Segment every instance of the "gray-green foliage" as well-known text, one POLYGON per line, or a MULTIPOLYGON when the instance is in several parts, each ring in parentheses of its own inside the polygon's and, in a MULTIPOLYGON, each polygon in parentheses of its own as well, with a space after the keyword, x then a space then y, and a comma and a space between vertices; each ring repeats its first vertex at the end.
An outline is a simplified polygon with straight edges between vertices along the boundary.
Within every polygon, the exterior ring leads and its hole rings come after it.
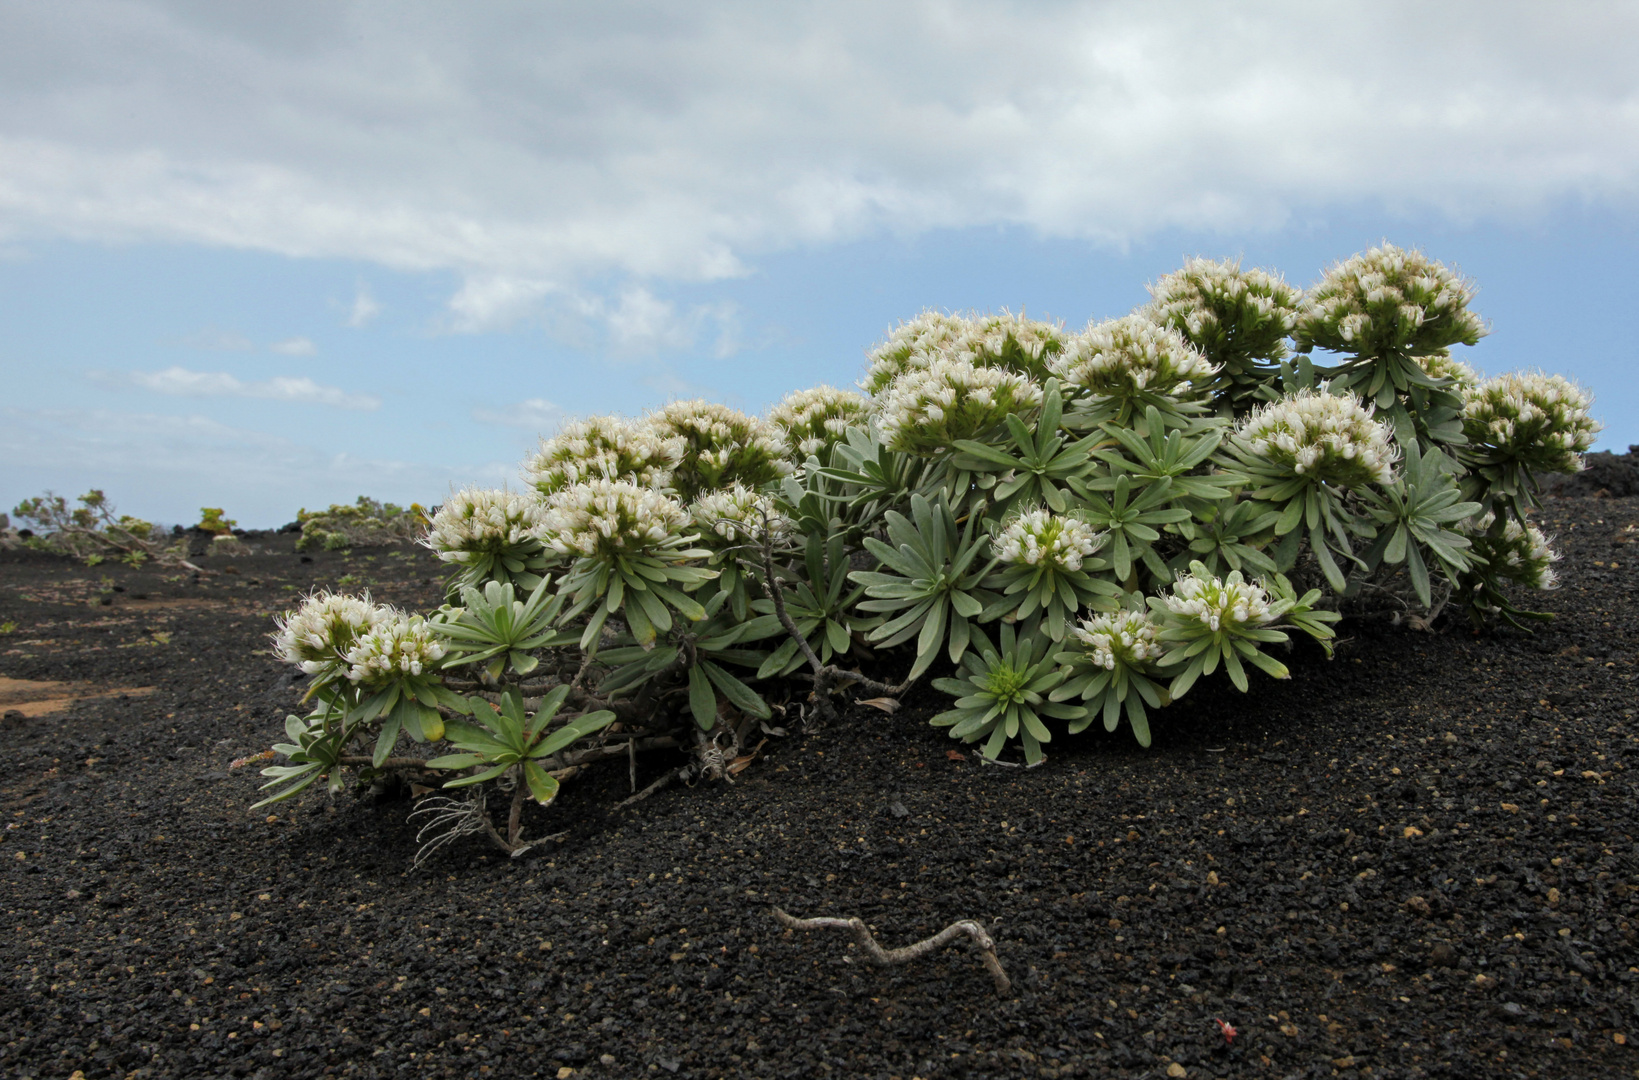
POLYGON ((1337 265, 1307 294, 1262 271, 1197 260, 1157 285, 1151 306, 1076 333, 1019 318, 924 314, 872 353, 869 402, 822 387, 797 394, 776 417, 818 417, 805 437, 723 407, 681 401, 640 422, 599 417, 597 441, 569 433, 551 442, 554 483, 452 496, 426 541, 459 571, 448 606, 427 620, 320 596, 282 625, 281 654, 314 675, 314 713, 293 723, 272 778, 287 792, 353 768, 389 768, 407 739, 456 744, 425 767, 455 769, 462 787, 513 777, 538 800, 547 787, 528 765, 543 753, 619 754, 608 742, 618 721, 622 746, 693 746, 702 775, 721 775, 723 757, 759 724, 830 711, 830 696, 862 683, 890 690, 931 672, 956 702, 933 720, 994 758, 1015 744, 1034 763, 1057 732, 1126 725, 1149 746, 1158 717, 1212 677, 1246 692, 1256 679, 1301 675, 1295 638, 1329 654, 1342 615, 1375 607, 1428 620, 1452 604, 1478 618, 1526 619, 1510 588, 1552 583, 1552 548, 1530 519, 1538 471, 1574 469, 1597 429, 1581 390, 1547 375, 1481 380, 1448 354, 1483 333, 1466 284, 1422 255, 1383 248, 1337 265))

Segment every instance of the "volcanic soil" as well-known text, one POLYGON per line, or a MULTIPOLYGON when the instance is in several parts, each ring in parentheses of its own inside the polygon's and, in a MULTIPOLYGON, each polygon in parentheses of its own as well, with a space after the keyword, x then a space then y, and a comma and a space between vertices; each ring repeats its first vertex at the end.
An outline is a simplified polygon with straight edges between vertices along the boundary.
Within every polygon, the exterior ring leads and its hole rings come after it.
MULTIPOLYGON (((794 706, 774 721, 785 728, 733 782, 668 788, 624 811, 626 764, 599 765, 526 819, 533 834, 567 833, 515 860, 466 837, 416 869, 411 796, 349 791, 256 811, 258 766, 231 767, 277 738, 303 687, 267 653, 271 618, 313 585, 370 589, 376 598, 423 610, 438 602, 441 568, 418 548, 298 557, 288 535, 251 537, 254 555, 211 559, 205 579, 17 552, 0 553, 0 911, 0 1074, 9 1077, 871 1077, 1608 1077, 1638 1074, 1639 760, 1635 722, 1639 501, 1577 497, 1552 500, 1540 516, 1565 551, 1562 589, 1532 598, 1559 617, 1534 634, 1345 623, 1335 660, 1300 648, 1289 682, 1258 681, 1249 695, 1204 688, 1161 716, 1147 752, 1124 731, 1056 740, 1039 769, 984 766, 926 723, 941 696, 914 690, 895 715, 861 704, 824 730, 803 734, 794 706), (862 916, 889 948, 920 939, 961 918, 983 921, 1014 984, 1004 999, 963 942, 907 965, 877 968, 841 932, 782 930, 771 906, 798 915, 862 916)), ((680 763, 662 753, 638 762, 642 786, 680 763)))

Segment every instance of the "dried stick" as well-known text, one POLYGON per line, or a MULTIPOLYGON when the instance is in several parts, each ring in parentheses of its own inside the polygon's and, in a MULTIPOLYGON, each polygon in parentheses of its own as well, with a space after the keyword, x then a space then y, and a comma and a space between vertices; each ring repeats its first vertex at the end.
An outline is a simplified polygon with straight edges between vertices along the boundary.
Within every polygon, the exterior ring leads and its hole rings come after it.
POLYGON ((773 907, 773 914, 778 922, 789 929, 798 930, 835 928, 851 931, 856 941, 876 964, 885 966, 910 962, 942 948, 957 937, 968 935, 992 978, 998 995, 1004 997, 1010 993, 1011 984, 996 955, 994 942, 978 922, 971 920, 958 920, 933 936, 903 948, 884 950, 877 942, 863 919, 822 917, 803 919, 794 918, 778 907, 773 907))
POLYGON ((640 791, 614 806, 612 810, 621 810, 640 802, 677 780, 686 779, 693 773, 693 766, 685 765, 665 773, 655 781, 640 791))

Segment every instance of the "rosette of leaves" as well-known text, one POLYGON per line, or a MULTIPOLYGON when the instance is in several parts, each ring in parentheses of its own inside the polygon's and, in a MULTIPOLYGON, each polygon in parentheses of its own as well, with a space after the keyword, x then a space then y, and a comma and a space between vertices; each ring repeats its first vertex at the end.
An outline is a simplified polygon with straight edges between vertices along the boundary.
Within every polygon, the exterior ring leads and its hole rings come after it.
POLYGON ((1393 482, 1392 468, 1400 452, 1388 425, 1373 420, 1373 410, 1351 395, 1330 393, 1324 386, 1264 404, 1241 421, 1230 443, 1249 482, 1247 494, 1279 511, 1274 535, 1287 538, 1275 548, 1276 563, 1284 570, 1295 565, 1303 527, 1317 560, 1333 589, 1341 593, 1347 589, 1347 577, 1333 553, 1359 565, 1353 551, 1353 537, 1372 533, 1344 504, 1344 493, 1393 482))
POLYGON ((1067 391, 1076 391, 1077 401, 1069 422, 1079 430, 1107 423, 1123 428, 1136 426, 1147 435, 1148 411, 1152 406, 1166 426, 1187 426, 1206 409, 1219 371, 1176 330, 1153 322, 1144 314, 1134 314, 1092 325, 1069 340, 1063 353, 1054 359, 1051 370, 1067 391))
POLYGON ((1062 396, 1056 379, 1049 379, 1045 386, 1041 414, 1034 422, 1034 431, 1016 414, 1005 415, 1006 435, 987 442, 960 438, 953 445, 957 452, 950 459, 953 470, 975 477, 998 513, 1013 505, 1043 504, 1059 514, 1069 509, 1069 499, 1064 489, 1071 479, 1089 476, 1094 464, 1089 455, 1100 439, 1094 434, 1068 444, 1060 429, 1063 407, 1062 396))
POLYGON ((1331 267, 1309 292, 1308 303, 1293 333, 1299 353, 1318 347, 1352 357, 1336 368, 1334 385, 1371 401, 1389 417, 1404 443, 1412 431, 1428 442, 1461 443, 1461 398, 1451 391, 1451 382, 1430 375, 1418 358, 1442 353, 1455 344, 1473 345, 1488 332, 1481 318, 1467 308, 1475 292, 1472 284, 1417 251, 1383 245, 1331 267))
POLYGON ((552 560, 539 535, 544 518, 544 507, 536 497, 503 491, 469 488, 452 495, 435 513, 428 533, 421 543, 436 552, 440 560, 461 567, 450 586, 450 595, 457 595, 462 587, 483 585, 486 581, 514 582, 526 589, 537 586, 552 560))
POLYGON ((726 489, 737 483, 754 490, 793 472, 795 467, 787 460, 781 432, 774 424, 721 405, 697 399, 670 403, 646 417, 646 430, 661 440, 681 442, 681 455, 672 473, 671 484, 682 501, 689 502, 705 492, 726 489))
POLYGON ((1439 568, 1448 580, 1455 582, 1472 564, 1469 539, 1460 532, 1460 524, 1482 510, 1478 502, 1465 501, 1454 472, 1455 464, 1436 448, 1420 454, 1415 441, 1405 447, 1404 465, 1393 484, 1369 488, 1364 495, 1365 511, 1376 526, 1376 539, 1361 557, 1368 570, 1404 564, 1419 601, 1426 610, 1432 606, 1430 563, 1439 568))
POLYGON ((1164 648, 1157 639, 1161 627, 1141 608, 1099 614, 1083 621, 1074 629, 1064 651, 1055 654, 1054 661, 1062 666, 1066 681, 1051 691, 1049 699, 1058 703, 1079 697, 1084 703, 1084 715, 1072 720, 1068 729, 1071 734, 1079 733, 1101 716, 1106 730, 1114 733, 1124 712, 1138 744, 1147 748, 1152 741, 1147 708, 1158 709, 1172 702, 1167 688, 1155 680, 1161 677, 1159 659, 1164 648))
POLYGON ((916 638, 916 657, 908 679, 918 678, 937 657, 941 645, 947 643, 950 661, 958 662, 968 647, 974 627, 972 623, 996 597, 981 586, 995 562, 980 560, 991 537, 975 530, 972 517, 959 529, 945 500, 914 494, 910 498, 911 518, 890 510, 885 516, 889 543, 874 537, 866 537, 863 544, 880 563, 876 571, 852 571, 850 579, 864 586, 869 599, 859 602, 860 610, 883 613, 887 620, 869 634, 871 642, 890 648, 916 638))
POLYGON ((598 685, 600 694, 630 697, 634 691, 673 670, 685 676, 691 715, 703 730, 709 731, 717 725, 720 698, 750 716, 768 720, 773 712, 760 695, 723 665, 759 669, 768 661, 768 650, 742 647, 749 642, 760 641, 785 631, 772 614, 741 621, 726 610, 726 595, 718 592, 706 601, 706 620, 691 630, 677 633, 676 649, 621 646, 604 650, 599 659, 612 668, 598 685))
POLYGON ((1293 332, 1305 303, 1302 291, 1288 284, 1279 276, 1259 269, 1242 270, 1238 260, 1215 261, 1193 257, 1181 268, 1149 287, 1152 299, 1143 313, 1155 322, 1178 331, 1219 370, 1212 388, 1219 404, 1235 415, 1250 409, 1258 389, 1278 372, 1278 363, 1289 354, 1284 340, 1293 332))
POLYGON ((528 675, 539 665, 534 650, 573 643, 578 635, 557 631, 556 624, 565 602, 565 594, 550 587, 550 579, 543 579, 528 595, 527 601, 518 599, 513 583, 487 582, 482 590, 469 586, 462 590, 460 608, 448 608, 436 615, 432 628, 449 646, 444 668, 483 663, 489 679, 498 679, 507 665, 516 676, 528 675))
POLYGON ((1136 565, 1142 564, 1160 583, 1170 581, 1173 573, 1154 546, 1161 538, 1160 527, 1187 521, 1191 516, 1190 510, 1173 504, 1173 478, 1165 477, 1147 483, 1124 472, 1114 476, 1086 481, 1071 479, 1070 484, 1082 503, 1076 515, 1087 524, 1107 534, 1110 566, 1125 591, 1137 591, 1136 565))
POLYGON ((1238 690, 1245 692, 1250 688, 1244 666, 1249 663, 1277 679, 1290 677, 1286 666, 1261 651, 1261 646, 1288 642, 1288 635, 1269 626, 1292 605, 1286 600, 1271 601, 1261 582, 1245 580, 1237 570, 1222 578, 1213 575, 1202 563, 1191 563, 1190 572, 1177 578, 1166 595, 1148 598, 1148 604, 1161 629, 1156 639, 1168 647, 1159 665, 1177 672, 1167 690, 1173 700, 1182 697, 1202 675, 1212 675, 1221 664, 1238 690))
POLYGON ((1096 450, 1093 456, 1107 465, 1110 475, 1089 485, 1100 490, 1111 490, 1114 476, 1130 475, 1136 483, 1148 484, 1163 479, 1172 481, 1169 489, 1172 499, 1192 501, 1198 510, 1229 497, 1247 481, 1243 475, 1220 467, 1214 457, 1226 437, 1225 421, 1213 419, 1194 422, 1188 430, 1165 427, 1154 405, 1146 408, 1146 436, 1133 429, 1106 423, 1103 429, 1108 439, 1117 444, 1096 450))
POLYGON ((502 694, 499 709, 483 698, 472 698, 471 714, 476 723, 450 722, 445 739, 462 752, 433 758, 426 763, 429 768, 445 770, 478 769, 475 773, 445 782, 443 788, 454 788, 482 783, 515 769, 520 771, 532 797, 544 807, 557 795, 559 784, 540 762, 605 727, 616 718, 613 712, 601 711, 583 714, 554 729, 549 726, 568 696, 569 686, 559 686, 546 694, 533 716, 526 714, 518 690, 510 689, 502 694))
POLYGON ((1201 560, 1214 575, 1235 570, 1262 575, 1276 574, 1278 567, 1263 549, 1274 539, 1274 527, 1281 514, 1261 503, 1243 500, 1211 504, 1188 520, 1171 526, 1189 546, 1171 560, 1169 565, 1175 573, 1185 571, 1191 561, 1201 560))
MULTIPOLYGON (((810 532, 805 537, 803 562, 780 581, 786 611, 823 665, 832 663, 834 658, 851 652, 855 635, 862 635, 880 623, 880 617, 868 618, 853 613, 853 608, 865 594, 864 586, 851 584, 849 560, 842 534, 810 532)), ((804 663, 797 640, 788 636, 767 658, 758 669, 757 678, 788 675, 804 663)), ((753 602, 753 608, 764 615, 775 616, 774 600, 766 596, 753 602)))
POLYGON ((1107 537, 1073 516, 1058 516, 1040 508, 1016 513, 1004 522, 993 541, 992 552, 1000 564, 989 584, 1002 592, 1001 598, 980 614, 983 622, 1004 614, 1021 623, 1040 613, 1040 629, 1055 642, 1063 639, 1066 627, 1082 607, 1116 607, 1114 599, 1122 595, 1121 587, 1092 573, 1110 565, 1093 557, 1107 537))
MULTIPOLYGON (((854 525, 872 521, 890 508, 902 505, 919 486, 927 468, 927 461, 920 457, 891 448, 871 426, 849 428, 843 441, 836 446, 832 465, 812 472, 841 486, 840 490, 822 496, 836 505, 838 514, 854 525)), ((828 516, 809 510, 803 515, 813 521, 823 521, 829 529, 828 516)), ((803 498, 784 485, 788 503, 801 502, 803 498)))
POLYGON ((254 804, 250 809, 258 809, 293 797, 320 779, 325 779, 332 796, 343 787, 342 760, 349 734, 337 716, 332 723, 333 709, 325 708, 305 718, 287 714, 284 731, 291 742, 274 744, 273 750, 289 759, 289 765, 273 765, 261 770, 261 775, 270 778, 261 790, 282 786, 284 790, 254 804))
POLYGON ((1041 717, 1074 718, 1085 715, 1085 708, 1051 702, 1047 695, 1065 678, 1048 657, 1049 639, 1027 624, 1019 634, 1011 624, 1000 626, 1000 649, 993 646, 982 630, 975 630, 974 647, 964 656, 958 678, 935 679, 935 687, 957 698, 953 708, 931 718, 932 726, 951 728, 951 736, 967 743, 985 742, 981 752, 991 760, 997 759, 1010 739, 1020 739, 1028 765, 1037 765, 1045 758, 1041 746, 1051 740, 1051 732, 1041 717))
POLYGON ((1320 645, 1329 659, 1333 654, 1332 641, 1337 637, 1333 627, 1342 617, 1339 612, 1321 607, 1324 599, 1320 588, 1310 589, 1300 596, 1292 582, 1283 574, 1277 573, 1265 580, 1269 595, 1275 602, 1274 609, 1280 611, 1281 626, 1301 631, 1320 645))
POLYGON ((695 622, 707 616, 702 605, 686 594, 717 576, 715 571, 693 564, 710 557, 710 550, 690 546, 698 537, 689 530, 690 518, 682 506, 668 495, 624 481, 596 480, 567 488, 550 499, 541 527, 551 551, 574 560, 559 586, 572 600, 561 621, 566 622, 588 616, 578 645, 589 653, 595 653, 608 617, 620 612, 640 646, 651 647, 659 634, 671 631, 674 611, 695 622))

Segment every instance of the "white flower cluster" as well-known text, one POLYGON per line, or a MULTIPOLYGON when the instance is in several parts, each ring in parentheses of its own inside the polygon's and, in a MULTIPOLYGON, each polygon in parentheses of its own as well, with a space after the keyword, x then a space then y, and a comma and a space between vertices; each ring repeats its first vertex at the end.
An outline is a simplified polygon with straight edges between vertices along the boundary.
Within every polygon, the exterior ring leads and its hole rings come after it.
POLYGON ((1303 292, 1264 270, 1242 270, 1238 261, 1190 258, 1181 269, 1162 278, 1149 289, 1152 299, 1142 313, 1154 322, 1180 331, 1206 354, 1236 353, 1239 359, 1280 360, 1287 352, 1282 340, 1294 330, 1303 304, 1303 292))
POLYGON ((1373 410, 1354 397, 1328 394, 1324 386, 1260 406, 1241 422, 1235 438, 1245 453, 1291 473, 1352 489, 1370 482, 1388 484, 1399 452, 1388 424, 1373 420, 1373 410))
POLYGON ((869 368, 861 386, 874 396, 883 393, 898 377, 912 370, 929 368, 938 359, 963 360, 977 367, 999 367, 1030 378, 1045 377, 1050 359, 1064 349, 1067 340, 1061 326, 1004 311, 999 314, 949 314, 927 311, 894 330, 888 340, 868 352, 869 368))
POLYGON ((434 635, 431 627, 419 616, 410 616, 392 607, 372 603, 368 594, 356 596, 319 591, 307 597, 297 611, 278 620, 273 638, 276 657, 299 666, 305 673, 322 679, 343 676, 356 683, 373 683, 401 674, 420 675, 445 655, 444 646, 434 635))
POLYGON ((888 339, 867 352, 868 370, 860 385, 871 395, 882 394, 895 379, 908 370, 927 366, 944 353, 948 344, 965 333, 969 321, 966 316, 926 310, 913 319, 902 323, 891 332, 888 339))
POLYGON ((1471 445, 1486 448, 1536 471, 1575 473, 1583 468, 1581 454, 1590 448, 1602 426, 1590 416, 1591 397, 1582 388, 1561 376, 1522 372, 1487 380, 1465 391, 1464 434, 1471 445))
POLYGON ((1161 598, 1172 615, 1197 622, 1215 633, 1227 625, 1260 626, 1272 621, 1267 593, 1260 582, 1246 582, 1239 571, 1232 571, 1227 578, 1221 579, 1214 576, 1198 577, 1193 573, 1184 574, 1175 580, 1170 594, 1161 598))
POLYGON ((1072 631, 1073 637, 1088 648, 1092 662, 1107 670, 1114 670, 1118 664, 1129 667, 1140 667, 1161 654, 1162 648, 1156 641, 1158 629, 1147 611, 1124 611, 1116 613, 1099 614, 1084 620, 1072 631))
POLYGON ((790 393, 768 413, 768 420, 782 432, 789 454, 805 460, 809 455, 818 455, 843 439, 849 426, 864 423, 870 409, 870 402, 860 394, 824 385, 790 393))
POLYGON ((1481 380, 1479 374, 1470 366, 1451 357, 1448 350, 1441 350, 1435 353, 1416 357, 1418 363, 1428 375, 1434 378, 1450 380, 1453 385, 1451 389, 1458 393, 1464 393, 1478 386, 1481 380))
POLYGON ((558 434, 542 441, 538 452, 523 465, 523 479, 543 495, 551 495, 568 486, 595 478, 624 479, 649 487, 665 487, 683 454, 682 438, 661 438, 646 426, 614 416, 597 416, 566 424, 558 434))
POLYGON ((445 655, 445 647, 434 635, 432 628, 422 617, 388 609, 387 613, 359 638, 345 656, 350 666, 346 677, 355 683, 373 684, 401 675, 420 676, 445 655))
POLYGON ((1396 352, 1417 355, 1435 352, 1453 344, 1473 345, 1488 332, 1480 317, 1466 308, 1475 294, 1473 285, 1419 252, 1386 245, 1356 256, 1331 268, 1310 291, 1308 305, 1294 333, 1300 344, 1368 357, 1396 352))
POLYGON ((346 658, 359 639, 393 614, 393 609, 372 603, 367 592, 363 597, 319 591, 308 596, 297 610, 278 619, 273 637, 275 655, 282 661, 297 665, 307 674, 322 677, 345 673, 352 663, 346 658))
POLYGON ((430 532, 421 542, 438 553, 442 561, 466 565, 483 555, 492 555, 534 547, 543 518, 543 507, 538 498, 497 489, 468 488, 451 495, 433 517, 430 532))
POLYGON ((652 433, 663 440, 681 439, 682 455, 673 473, 673 485, 686 500, 704 491, 726 487, 737 481, 755 487, 793 472, 795 467, 786 460, 781 430, 773 423, 703 399, 672 402, 647 417, 647 426, 652 433))
POLYGON ((1044 509, 1034 509, 1019 514, 1011 519, 993 540, 992 553, 1003 562, 1033 566, 1049 566, 1072 572, 1080 570, 1084 559, 1098 551, 1106 536, 1086 523, 1074 518, 1057 516, 1044 509))
POLYGON ((1022 413, 1039 407, 1043 396, 1040 388, 1024 377, 998 368, 980 368, 965 360, 940 358, 925 368, 912 368, 898 377, 878 401, 878 424, 884 440, 895 449, 929 455, 949 448, 955 440, 970 438, 999 423, 1010 413, 1022 413))
POLYGON ((737 483, 728 489, 704 494, 690 506, 689 512, 696 527, 731 543, 762 538, 766 518, 768 532, 775 537, 783 536, 790 528, 790 520, 778 511, 772 498, 737 483))
POLYGON ((547 501, 541 532, 548 549, 570 557, 608 557, 645 554, 683 536, 691 520, 681 504, 667 494, 623 480, 594 479, 562 490, 547 501))
POLYGON ((1178 330, 1156 324, 1143 314, 1133 314, 1094 325, 1069 340, 1063 353, 1053 360, 1050 368, 1064 383, 1082 387, 1108 398, 1132 398, 1142 391, 1171 396, 1182 401, 1199 398, 1209 389, 1219 370, 1188 342, 1178 330))
POLYGON ((1516 520, 1507 520, 1500 538, 1489 535, 1495 520, 1494 513, 1488 512, 1472 522, 1468 529, 1474 552, 1486 561, 1489 570, 1503 580, 1527 587, 1542 590, 1556 588, 1557 574, 1552 565, 1562 558, 1553 548, 1549 539, 1533 522, 1522 525, 1516 520))

